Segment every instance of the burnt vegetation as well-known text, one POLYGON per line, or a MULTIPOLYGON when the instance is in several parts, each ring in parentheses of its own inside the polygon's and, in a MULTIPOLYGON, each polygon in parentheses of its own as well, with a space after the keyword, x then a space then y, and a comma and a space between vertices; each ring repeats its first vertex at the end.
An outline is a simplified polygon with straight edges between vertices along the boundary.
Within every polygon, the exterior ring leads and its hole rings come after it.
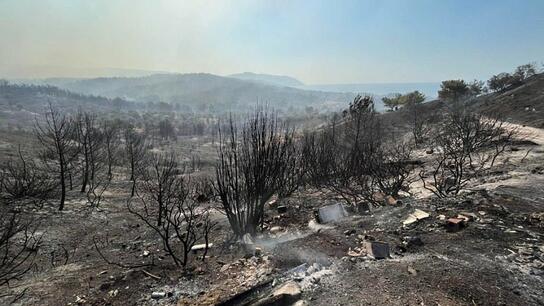
MULTIPOLYGON (((37 215, 53 205, 60 217, 81 208, 86 217, 103 212, 103 202, 114 198, 122 202, 123 219, 117 221, 138 234, 136 238, 119 237, 108 239, 99 247, 93 239, 96 251, 107 264, 129 269, 163 265, 163 270, 170 265, 188 275, 197 270, 194 265, 205 265, 212 249, 218 249, 212 255, 219 258, 239 246, 246 248, 270 230, 271 220, 285 220, 279 206, 296 213, 300 206, 291 205, 289 199, 314 191, 362 214, 370 209, 386 209, 398 203, 396 199, 414 201, 414 187, 418 184, 435 199, 454 199, 474 187, 474 182, 494 172, 504 154, 523 138, 518 130, 505 121, 505 115, 474 111, 474 102, 489 91, 501 92, 520 85, 537 74, 534 65, 523 65, 512 74, 494 76, 488 82, 488 89, 479 81, 449 80, 443 82, 438 93, 439 101, 424 103, 427 98, 418 91, 382 98, 389 111, 385 113, 376 112, 374 97, 357 95, 344 111, 318 118, 312 128, 301 128, 274 110, 260 106, 245 116, 202 117, 188 124, 183 117, 141 115, 142 122, 123 118, 107 118, 103 114, 82 108, 63 112, 55 103, 48 103, 44 113, 37 116, 29 134, 35 142, 33 150, 18 148, 11 158, 2 162, 0 173, 1 210, 0 231, 0 286, 6 286, 37 270, 34 259, 39 255, 43 237, 37 215), (106 254, 115 250, 127 250, 144 239, 158 242, 160 249, 155 251, 149 242, 141 256, 146 258, 151 252, 167 254, 151 261, 106 254), (193 138, 207 138, 197 145, 193 138)), ((67 96, 66 92, 40 87, 28 87, 33 91, 52 91, 55 95, 67 96)), ((67 265, 71 252, 76 253, 78 245, 70 251, 62 246, 67 265)), ((147 276, 157 280, 162 278, 144 270, 147 276)), ((21 90, 18 86, 10 87, 9 92, 21 90)), ((58 260, 51 255, 53 269, 58 260)))

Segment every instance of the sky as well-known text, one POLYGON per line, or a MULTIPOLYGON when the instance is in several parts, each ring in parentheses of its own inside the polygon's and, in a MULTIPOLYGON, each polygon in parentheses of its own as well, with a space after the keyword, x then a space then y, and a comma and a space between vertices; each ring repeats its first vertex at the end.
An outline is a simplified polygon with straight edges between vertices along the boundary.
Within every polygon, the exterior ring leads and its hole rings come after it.
POLYGON ((203 72, 224 75, 246 71, 293 76, 308 84, 430 82, 456 78, 483 79, 500 72, 513 70, 516 66, 530 62, 544 63, 544 0, 339 0, 335 1, 307 0, 200 1, 164 0, 0 0, 0 77, 14 78, 18 77, 91 76, 112 68, 186 73, 203 72))

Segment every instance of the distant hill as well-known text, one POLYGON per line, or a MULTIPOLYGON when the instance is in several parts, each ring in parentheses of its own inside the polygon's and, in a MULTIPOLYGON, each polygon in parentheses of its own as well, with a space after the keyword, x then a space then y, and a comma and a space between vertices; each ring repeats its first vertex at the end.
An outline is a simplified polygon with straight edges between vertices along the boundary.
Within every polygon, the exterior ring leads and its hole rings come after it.
POLYGON ((130 78, 122 77, 109 78, 79 79, 71 81, 64 79, 48 79, 43 82, 75 92, 90 95, 96 95, 111 98, 119 97, 127 100, 139 102, 165 102, 189 106, 195 108, 206 108, 216 111, 247 111, 248 107, 252 107, 259 103, 266 104, 279 109, 297 108, 302 109, 307 106, 320 107, 346 107, 355 95, 351 93, 336 93, 301 89, 274 85, 203 73, 196 74, 159 74, 143 77, 130 78))
POLYGON ((228 75, 228 77, 249 81, 259 82, 272 85, 281 86, 292 87, 303 86, 305 84, 295 78, 287 76, 274 75, 264 74, 258 74, 250 72, 246 72, 242 73, 228 75))
POLYGON ((118 98, 112 99, 96 96, 85 95, 71 92, 51 86, 30 85, 12 84, 0 81, 0 127, 15 126, 28 127, 33 125, 35 116, 43 114, 47 108, 49 103, 61 110, 68 113, 77 111, 78 109, 89 110, 97 112, 111 112, 113 111, 124 112, 137 109, 138 105, 132 102, 126 101, 118 98))

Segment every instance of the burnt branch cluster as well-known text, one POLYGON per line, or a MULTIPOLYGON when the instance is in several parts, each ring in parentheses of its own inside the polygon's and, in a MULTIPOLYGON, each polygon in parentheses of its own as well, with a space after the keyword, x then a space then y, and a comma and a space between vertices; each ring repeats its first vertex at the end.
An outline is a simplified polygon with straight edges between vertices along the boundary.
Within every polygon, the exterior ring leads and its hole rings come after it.
POLYGON ((426 189, 439 197, 446 197, 456 195, 465 188, 468 182, 477 177, 494 165, 498 156, 502 154, 517 134, 516 129, 508 127, 501 119, 485 117, 480 114, 470 112, 462 108, 456 108, 447 112, 444 119, 435 130, 433 138, 437 151, 432 165, 432 169, 426 173, 421 171, 419 175, 426 189))
POLYGON ((345 111, 341 122, 333 121, 321 131, 306 134, 303 140, 303 154, 306 165, 308 180, 314 187, 326 189, 338 195, 350 205, 355 205, 362 201, 380 205, 380 201, 376 200, 375 194, 379 192, 390 195, 397 195, 400 190, 406 189, 412 167, 409 161, 411 154, 411 149, 408 143, 396 140, 390 141, 388 136, 385 132, 379 115, 374 110, 372 98, 359 96, 350 105, 349 109, 345 111))
POLYGON ((214 188, 221 202, 235 236, 240 237, 247 233, 254 235, 263 220, 265 203, 275 194, 286 195, 296 189, 299 182, 291 177, 298 163, 295 152, 294 130, 280 123, 276 114, 263 109, 258 109, 244 122, 239 130, 232 116, 226 129, 219 129, 218 161, 215 168, 215 179, 214 188), (287 185, 290 190, 282 189, 287 185))
POLYGON ((127 203, 128 211, 138 217, 146 226, 154 231, 161 239, 164 249, 174 261, 178 267, 184 267, 188 262, 192 247, 198 243, 205 243, 204 258, 209 244, 209 234, 217 224, 211 218, 210 211, 207 207, 195 201, 195 186, 191 184, 189 177, 184 174, 184 167, 180 167, 173 153, 154 155, 148 159, 143 169, 141 177, 137 185, 134 198, 127 203))

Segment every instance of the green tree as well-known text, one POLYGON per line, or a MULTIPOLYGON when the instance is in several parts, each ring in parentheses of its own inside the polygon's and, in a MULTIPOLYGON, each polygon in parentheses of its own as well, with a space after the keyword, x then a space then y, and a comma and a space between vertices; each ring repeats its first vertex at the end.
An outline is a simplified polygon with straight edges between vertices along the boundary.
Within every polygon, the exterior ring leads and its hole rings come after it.
POLYGON ((471 92, 468 84, 464 80, 458 79, 460 80, 449 80, 443 81, 441 85, 441 89, 438 91, 438 95, 439 99, 447 101, 452 101, 454 102, 469 97, 471 92))

